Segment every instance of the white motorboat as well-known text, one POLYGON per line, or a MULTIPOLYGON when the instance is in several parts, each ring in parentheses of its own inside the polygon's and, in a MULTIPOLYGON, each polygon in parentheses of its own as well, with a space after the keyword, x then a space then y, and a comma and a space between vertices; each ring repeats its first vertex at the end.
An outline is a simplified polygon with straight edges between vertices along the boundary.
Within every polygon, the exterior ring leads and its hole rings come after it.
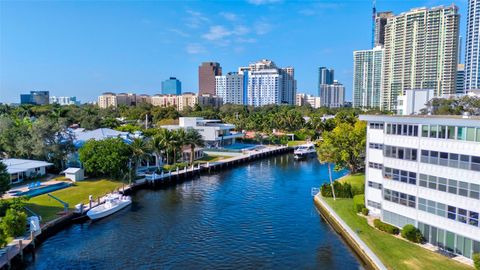
POLYGON ((131 204, 131 196, 125 196, 121 194, 109 194, 106 198, 105 203, 99 205, 91 209, 87 212, 87 216, 91 219, 94 220, 106 217, 122 209, 131 204))
POLYGON ((294 150, 294 158, 296 159, 300 159, 316 155, 316 151, 315 146, 313 143, 307 143, 297 146, 294 150))

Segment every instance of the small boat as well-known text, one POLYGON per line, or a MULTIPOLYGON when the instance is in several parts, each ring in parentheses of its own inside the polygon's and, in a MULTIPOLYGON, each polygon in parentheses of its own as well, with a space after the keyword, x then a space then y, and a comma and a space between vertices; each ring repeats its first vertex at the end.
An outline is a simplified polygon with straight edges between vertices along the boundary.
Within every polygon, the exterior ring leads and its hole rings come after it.
POLYGON ((125 196, 121 194, 109 194, 106 199, 104 203, 90 209, 87 213, 87 215, 90 219, 95 220, 106 217, 122 209, 131 204, 131 196, 125 196))
POLYGON ((304 144, 297 146, 294 150, 294 158, 297 159, 301 159, 306 158, 310 156, 314 156, 316 155, 316 151, 315 146, 313 143, 306 143, 308 144, 304 144))

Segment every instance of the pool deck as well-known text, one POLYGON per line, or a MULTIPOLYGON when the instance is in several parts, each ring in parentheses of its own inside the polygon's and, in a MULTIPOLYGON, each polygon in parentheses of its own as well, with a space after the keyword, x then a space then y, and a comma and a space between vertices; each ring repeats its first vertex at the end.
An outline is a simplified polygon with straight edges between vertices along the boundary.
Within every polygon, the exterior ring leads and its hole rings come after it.
MULTIPOLYGON (((18 193, 22 192, 26 192, 29 191, 28 184, 24 184, 26 185, 19 186, 11 189, 4 194, 1 198, 2 199, 6 199, 17 198, 20 196, 14 196, 8 192, 14 191, 18 191, 18 193)), ((49 181, 41 182, 41 187, 44 187, 60 183, 62 182, 71 183, 70 181, 65 181, 51 180, 47 180, 49 181)))

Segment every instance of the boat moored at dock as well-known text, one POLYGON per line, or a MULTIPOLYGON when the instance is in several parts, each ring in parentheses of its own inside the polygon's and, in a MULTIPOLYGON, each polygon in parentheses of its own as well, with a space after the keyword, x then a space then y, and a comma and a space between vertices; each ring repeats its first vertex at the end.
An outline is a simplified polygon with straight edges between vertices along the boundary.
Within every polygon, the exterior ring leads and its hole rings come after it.
POLYGON ((131 197, 122 195, 122 194, 115 193, 113 194, 109 194, 106 198, 105 203, 99 205, 90 209, 87 213, 87 215, 90 219, 95 220, 103 218, 108 216, 126 207, 131 204, 131 197))
POLYGON ((307 144, 298 145, 294 150, 294 158, 298 160, 300 159, 304 159, 304 158, 316 156, 316 152, 315 145, 312 143, 305 143, 307 144))

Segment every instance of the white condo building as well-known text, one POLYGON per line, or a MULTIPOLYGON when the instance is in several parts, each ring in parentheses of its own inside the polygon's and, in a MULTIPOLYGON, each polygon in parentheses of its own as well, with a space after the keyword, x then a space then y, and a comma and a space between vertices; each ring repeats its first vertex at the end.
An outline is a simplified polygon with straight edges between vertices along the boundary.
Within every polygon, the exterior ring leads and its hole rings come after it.
POLYGON ((230 72, 225 75, 221 76, 215 76, 215 83, 216 95, 222 98, 224 104, 230 103, 231 104, 244 104, 244 90, 243 75, 235 72, 230 72))
POLYGON ((345 88, 342 84, 335 80, 333 84, 321 84, 319 94, 322 108, 323 107, 336 108, 343 107, 345 102, 345 88))
POLYGON ((480 201, 480 117, 444 116, 395 116, 361 115, 360 119, 368 122, 367 133, 365 199, 365 204, 372 215, 380 217, 383 221, 402 228, 405 224, 412 224, 419 228, 428 243, 455 254, 471 258, 473 253, 480 253, 480 230, 479 223, 480 201))
POLYGON ((381 87, 382 79, 382 65, 384 48, 378 46, 373 49, 367 50, 362 50, 354 51, 354 68, 353 91, 353 107, 358 108, 379 108, 380 106, 381 87))
POLYGON ((458 57, 459 17, 458 8, 453 5, 447 7, 417 8, 388 19, 385 28, 385 38, 381 102, 383 109, 393 111, 397 109, 397 96, 402 94, 406 89, 433 89, 436 96, 456 94, 456 77, 458 57))
POLYGON ((298 106, 303 106, 308 105, 315 109, 321 107, 321 101, 320 97, 315 96, 307 94, 301 93, 297 94, 296 95, 296 101, 295 105, 298 106))
POLYGON ((80 103, 75 96, 70 97, 66 96, 50 96, 49 99, 49 103, 52 104, 58 104, 62 106, 67 105, 80 105, 80 103))
POLYGON ((465 81, 464 86, 466 90, 480 89, 480 0, 469 0, 468 3, 467 28, 466 46, 465 57, 465 81))

